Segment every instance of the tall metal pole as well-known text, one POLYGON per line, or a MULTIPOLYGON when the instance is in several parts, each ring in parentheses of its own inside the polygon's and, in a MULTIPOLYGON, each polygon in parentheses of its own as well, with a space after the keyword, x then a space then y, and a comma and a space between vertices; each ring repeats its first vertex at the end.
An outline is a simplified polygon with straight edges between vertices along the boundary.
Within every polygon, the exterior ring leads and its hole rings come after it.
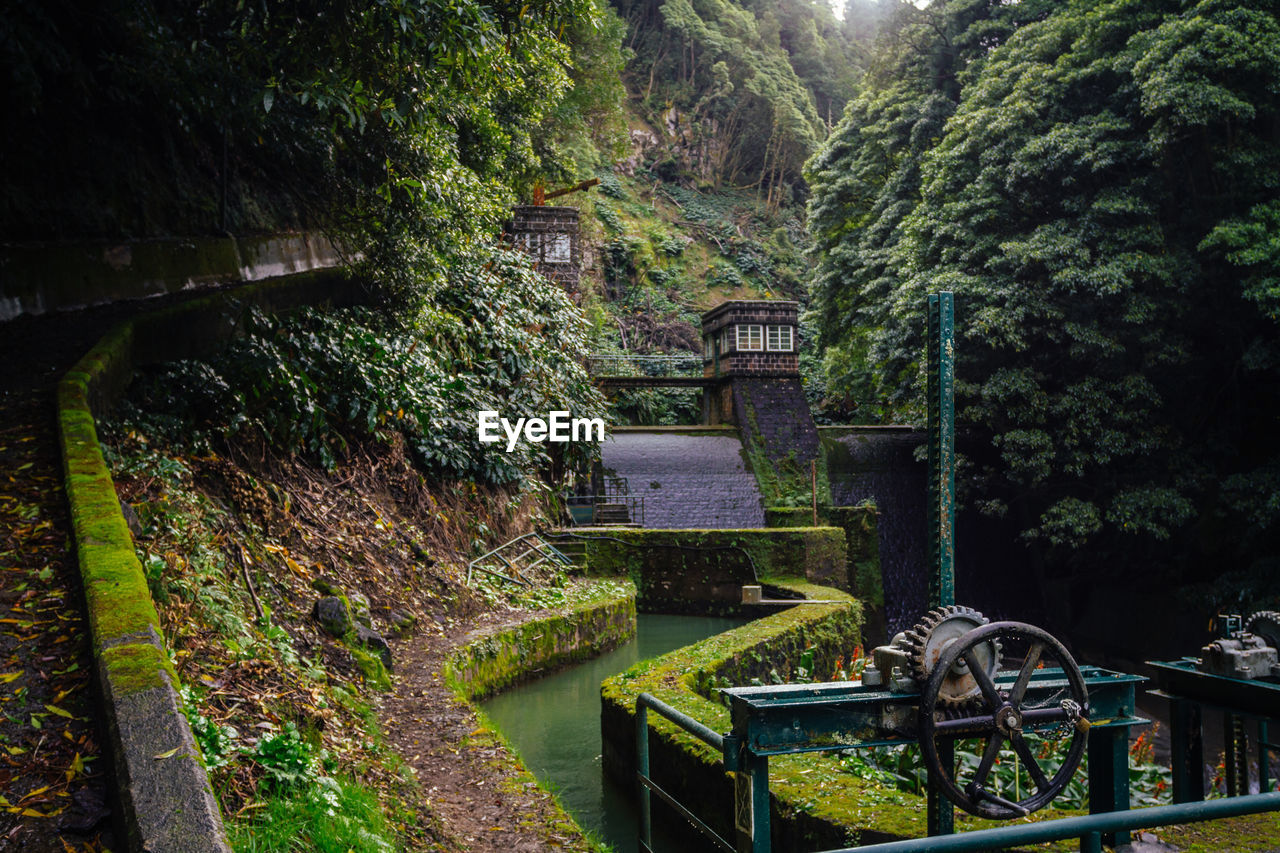
MULTIPOLYGON (((929 576, 928 605, 930 609, 954 604, 955 436, 954 404, 954 305, 952 292, 943 292, 928 296, 928 363, 927 386, 928 450, 928 564, 929 576)), ((954 833, 954 810, 952 804, 931 783, 927 797, 927 828, 930 836, 946 835, 954 833)), ((954 775, 954 741, 947 740, 938 745, 939 759, 943 767, 954 775)))
POLYGON ((928 496, 929 574, 928 604, 930 608, 954 604, 955 438, 954 394, 954 305, 952 292, 943 292, 928 296, 928 380, 927 393, 929 492, 928 496))

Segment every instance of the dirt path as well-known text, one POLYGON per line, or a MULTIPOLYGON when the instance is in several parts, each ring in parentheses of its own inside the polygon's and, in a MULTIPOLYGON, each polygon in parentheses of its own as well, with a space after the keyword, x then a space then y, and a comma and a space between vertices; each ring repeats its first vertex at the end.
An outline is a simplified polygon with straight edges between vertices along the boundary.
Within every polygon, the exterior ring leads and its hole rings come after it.
POLYGON ((115 846, 106 801, 110 768, 102 757, 97 717, 99 700, 91 684, 91 666, 78 567, 68 544, 71 533, 65 499, 55 417, 55 390, 58 379, 118 316, 116 311, 32 319, 23 317, 0 326, 0 489, 0 679, 0 850, 52 853, 96 851, 115 846))
POLYGON ((492 615, 457 632, 413 637, 394 645, 397 675, 394 692, 381 702, 380 715, 388 741, 415 771, 433 813, 441 820, 451 849, 468 853, 530 853, 534 851, 587 851, 594 849, 566 819, 549 794, 538 787, 531 774, 516 771, 516 758, 490 730, 483 728, 471 708, 456 698, 439 674, 448 652, 465 639, 462 634, 499 624, 501 619, 492 615))

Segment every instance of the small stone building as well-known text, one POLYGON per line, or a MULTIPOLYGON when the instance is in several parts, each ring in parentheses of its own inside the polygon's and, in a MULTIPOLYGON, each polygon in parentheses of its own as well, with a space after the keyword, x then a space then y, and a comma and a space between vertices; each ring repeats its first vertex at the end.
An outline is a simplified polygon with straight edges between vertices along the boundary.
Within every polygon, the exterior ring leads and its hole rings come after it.
POLYGON ((702 334, 704 346, 704 375, 709 378, 736 376, 798 376, 798 302, 778 300, 738 300, 723 303, 702 316, 702 334))
POLYGON ((819 452, 817 433, 800 380, 798 357, 798 302, 775 300, 741 300, 725 302, 703 315, 704 377, 708 380, 703 397, 703 422, 710 425, 732 424, 738 427, 747 446, 761 448, 772 461, 788 460, 789 466, 806 466, 819 452))
POLYGON ((561 284, 570 294, 576 293, 580 284, 582 256, 581 252, 579 211, 575 207, 543 205, 524 205, 514 207, 512 218, 506 229, 508 238, 514 247, 523 250, 533 257, 536 269, 546 277, 561 284))

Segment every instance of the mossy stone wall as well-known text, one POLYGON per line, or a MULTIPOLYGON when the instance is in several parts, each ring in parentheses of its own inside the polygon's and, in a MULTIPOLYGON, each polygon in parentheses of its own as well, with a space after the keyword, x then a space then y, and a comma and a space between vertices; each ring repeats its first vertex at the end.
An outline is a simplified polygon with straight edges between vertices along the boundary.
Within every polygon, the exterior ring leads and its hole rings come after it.
MULTIPOLYGON (((635 759, 635 699, 645 691, 721 733, 731 729, 729 710, 714 693, 717 687, 747 684, 753 679, 770 680, 773 674, 787 680, 804 650, 813 651, 815 672, 828 676, 842 656, 846 660, 860 641, 860 608, 857 601, 841 591, 797 581, 779 581, 779 585, 812 599, 843 599, 847 604, 798 605, 653 660, 644 661, 602 684, 603 767, 620 785, 634 785, 635 759)), ((653 713, 649 714, 650 775, 726 838, 733 840, 733 777, 722 768, 721 755, 716 750, 653 713)), ((834 830, 821 822, 816 830, 803 812, 777 796, 772 810, 773 844, 776 850, 811 850, 841 846, 857 836, 840 826, 834 830)), ((820 796, 817 788, 801 796, 820 796)), ((771 784, 775 793, 786 788, 771 784)), ((658 806, 654 812, 656 820, 662 813, 658 806)))
MULTIPOLYGON (((820 523, 841 528, 844 532, 847 561, 843 577, 836 576, 821 581, 850 592, 862 602, 864 610, 865 633, 879 642, 885 633, 884 588, 878 546, 878 510, 872 503, 854 506, 818 506, 818 516, 820 523)), ((803 527, 812 523, 812 508, 768 507, 765 511, 766 525, 771 528, 788 528, 803 527)))
POLYGON ((478 701, 520 681, 544 675, 550 670, 593 657, 615 648, 633 637, 636 630, 636 596, 633 588, 603 600, 580 605, 562 612, 470 638, 451 655, 445 664, 445 678, 454 689, 471 701, 478 701))
POLYGON ((787 529, 695 530, 610 529, 583 532, 580 539, 586 546, 586 566, 592 574, 629 576, 637 587, 640 608, 647 612, 690 613, 739 613, 743 585, 760 583, 776 576, 798 576, 815 581, 843 574, 846 561, 843 531, 833 527, 787 529))

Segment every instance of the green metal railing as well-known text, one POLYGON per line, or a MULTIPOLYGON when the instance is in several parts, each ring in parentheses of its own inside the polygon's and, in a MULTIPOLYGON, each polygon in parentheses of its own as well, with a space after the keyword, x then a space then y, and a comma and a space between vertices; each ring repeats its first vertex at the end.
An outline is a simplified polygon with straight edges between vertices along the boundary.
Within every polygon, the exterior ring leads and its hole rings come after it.
MULTIPOLYGON (((1081 853, 1101 853, 1104 836, 1169 825, 1214 820, 1280 810, 1280 791, 1205 801, 1108 812, 952 834, 830 850, 825 853, 959 853, 997 849, 1079 838, 1081 853)), ((653 711, 721 753, 725 770, 739 770, 742 759, 753 760, 738 737, 716 733, 704 724, 645 692, 636 698, 636 747, 637 777, 640 787, 639 804, 640 850, 652 853, 651 794, 656 794, 720 850, 739 850, 650 777, 648 711, 653 711)), ((740 802, 736 807, 767 816, 770 796, 766 776, 760 775, 765 784, 747 786, 751 802, 740 802)), ((754 847, 770 850, 767 832, 756 837, 754 847)))
POLYGON ((648 741, 648 720, 647 713, 650 709, 723 753, 726 738, 698 721, 666 704, 647 693, 641 693, 636 700, 637 725, 636 732, 637 778, 640 788, 639 847, 646 853, 652 853, 651 793, 656 794, 718 848, 733 853, 735 847, 694 814, 671 794, 659 786, 650 776, 648 741))
POLYGON ((922 838, 828 851, 833 853, 956 853, 1006 848, 1080 837, 1082 853, 1100 853, 1104 834, 1233 817, 1280 810, 1280 791, 1199 802, 1104 813, 967 832, 951 836, 922 838))
POLYGON ((703 367, 703 358, 699 355, 651 355, 629 354, 616 355, 592 354, 587 357, 586 364, 588 372, 593 377, 702 377, 703 367))

